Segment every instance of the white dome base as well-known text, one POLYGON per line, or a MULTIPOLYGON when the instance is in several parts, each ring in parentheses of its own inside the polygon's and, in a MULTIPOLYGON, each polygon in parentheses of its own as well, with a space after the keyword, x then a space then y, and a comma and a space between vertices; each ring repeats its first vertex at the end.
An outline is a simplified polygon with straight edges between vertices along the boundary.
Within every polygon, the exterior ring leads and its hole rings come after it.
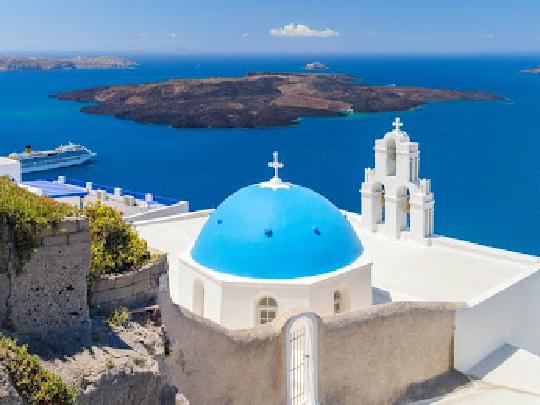
POLYGON ((340 312, 359 309, 371 305, 372 301, 371 278, 371 263, 363 256, 344 268, 320 275, 293 279, 258 279, 238 276, 217 272, 200 265, 191 258, 188 250, 179 258, 179 266, 171 268, 170 283, 179 287, 171 295, 173 302, 229 329, 243 329, 252 327, 260 323, 258 304, 261 298, 266 297, 273 298, 277 304, 276 316, 293 311, 302 311, 313 312, 321 316, 331 315, 335 313, 335 292, 339 291, 341 303, 340 312))

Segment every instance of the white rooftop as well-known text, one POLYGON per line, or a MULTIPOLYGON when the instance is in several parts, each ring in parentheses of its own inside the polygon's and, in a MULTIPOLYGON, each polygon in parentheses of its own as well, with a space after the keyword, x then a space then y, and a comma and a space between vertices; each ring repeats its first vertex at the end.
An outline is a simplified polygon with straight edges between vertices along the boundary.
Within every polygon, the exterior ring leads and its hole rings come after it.
MULTIPOLYGON (((441 236, 434 236, 431 247, 408 242, 393 240, 379 234, 360 230, 355 226, 368 254, 373 262, 372 279, 373 286, 391 295, 391 301, 405 300, 418 301, 458 302, 473 306, 507 287, 539 270, 540 264, 537 257, 489 247, 441 236)), ((360 216, 355 214, 348 214, 353 223, 358 223, 360 216)))
POLYGON ((21 179, 21 169, 20 164, 18 161, 2 157, 0 157, 0 176, 6 176, 20 183, 21 179))
MULTIPOLYGON (((418 245, 413 242, 392 240, 378 234, 360 230, 358 226, 359 214, 347 213, 352 224, 364 244, 366 254, 373 261, 372 278, 376 302, 409 300, 420 301, 457 302, 472 306, 539 270, 540 264, 537 257, 492 248, 444 237, 435 237, 431 246, 418 245)), ((207 210, 134 223, 139 233, 153 247, 171 255, 170 265, 175 266, 178 258, 196 239, 211 210, 207 210)))

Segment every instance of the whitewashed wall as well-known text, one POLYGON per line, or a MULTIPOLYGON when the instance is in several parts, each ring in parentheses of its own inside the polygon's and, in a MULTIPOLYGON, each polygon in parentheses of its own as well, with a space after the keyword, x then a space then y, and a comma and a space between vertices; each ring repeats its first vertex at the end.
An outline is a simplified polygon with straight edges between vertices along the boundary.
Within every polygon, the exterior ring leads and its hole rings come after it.
POLYGON ((241 329, 253 327, 256 323, 257 315, 256 311, 258 300, 265 295, 275 298, 278 304, 278 315, 294 311, 311 311, 321 315, 328 315, 333 314, 333 297, 334 291, 344 285, 349 286, 350 310, 355 310, 371 305, 371 262, 361 262, 358 266, 340 274, 333 273, 323 276, 317 281, 292 280, 287 282, 274 282, 270 280, 254 280, 250 282, 226 275, 212 274, 195 263, 186 251, 178 261, 178 266, 171 266, 169 270, 169 277, 171 297, 174 303, 193 311, 194 282, 198 277, 204 284, 204 312, 203 316, 230 329, 241 329))
POLYGON ((194 283, 197 278, 202 281, 204 288, 204 311, 203 316, 217 323, 221 323, 221 312, 222 290, 221 283, 197 271, 180 259, 178 271, 170 271, 171 276, 169 281, 178 283, 174 296, 171 288, 171 297, 173 302, 186 308, 193 311, 193 299, 194 283))
POLYGON ((367 307, 372 304, 371 271, 371 263, 367 263, 358 268, 353 270, 322 281, 312 286, 310 292, 310 298, 311 306, 310 310, 322 316, 334 314, 334 292, 343 286, 347 286, 348 292, 349 310, 356 310, 367 307))
POLYGON ((360 266, 341 274, 332 274, 327 277, 322 277, 320 281, 308 284, 296 283, 295 279, 287 283, 273 283, 267 280, 251 283, 222 281, 222 297, 221 324, 230 329, 252 328, 255 324, 257 303, 262 296, 270 296, 276 299, 278 306, 278 315, 294 311, 309 311, 314 312, 321 316, 334 314, 334 291, 345 285, 349 288, 350 310, 355 310, 371 305, 371 263, 365 263, 360 266))
POLYGON ((266 285, 254 284, 224 283, 223 286, 221 325, 231 329, 237 329, 250 328, 255 325, 257 300, 264 296, 270 296, 276 299, 278 306, 278 315, 295 310, 301 311, 309 308, 309 286, 299 286, 268 284, 266 285))
POLYGON ((530 276, 472 307, 461 309, 456 311, 454 352, 455 356, 455 369, 465 372, 491 353, 506 343, 528 350, 540 356, 540 272, 536 272, 530 276))
POLYGON ((21 182, 21 171, 20 162, 9 159, 0 157, 0 176, 7 176, 17 182, 21 182))
POLYGON ((189 203, 186 201, 181 201, 173 205, 160 207, 161 208, 155 208, 148 211, 143 212, 123 217, 126 222, 144 221, 161 218, 168 216, 176 215, 185 213, 189 212, 189 203))

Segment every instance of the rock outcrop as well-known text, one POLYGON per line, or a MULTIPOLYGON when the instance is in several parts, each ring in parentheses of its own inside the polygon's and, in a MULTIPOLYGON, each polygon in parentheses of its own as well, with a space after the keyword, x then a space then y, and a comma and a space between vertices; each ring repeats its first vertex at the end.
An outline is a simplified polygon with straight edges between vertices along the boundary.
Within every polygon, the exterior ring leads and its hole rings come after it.
POLYGON ((91 346, 78 349, 67 355, 47 351, 47 347, 37 348, 44 360, 44 366, 51 371, 60 376, 69 384, 79 387, 80 391, 76 405, 117 404, 158 405, 171 405, 175 403, 176 389, 168 384, 166 376, 160 372, 158 361, 165 354, 165 342, 158 311, 156 307, 154 310, 144 311, 135 314, 125 327, 116 327, 111 331, 103 318, 92 318, 92 336, 93 342, 91 346))

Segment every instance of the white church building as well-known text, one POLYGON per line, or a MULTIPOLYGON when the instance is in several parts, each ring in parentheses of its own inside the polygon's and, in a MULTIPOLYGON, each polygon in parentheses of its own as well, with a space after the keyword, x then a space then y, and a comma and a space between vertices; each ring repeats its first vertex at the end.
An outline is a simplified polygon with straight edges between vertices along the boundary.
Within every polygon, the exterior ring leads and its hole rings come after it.
POLYGON ((246 328, 271 321, 279 314, 301 309, 326 315, 371 305, 371 264, 364 253, 361 241, 347 216, 325 198, 310 189, 282 181, 277 174, 283 164, 278 161, 278 154, 274 152, 274 161, 268 164, 274 169, 274 177, 268 181, 243 188, 226 199, 208 218, 198 236, 180 255, 176 284, 180 287, 173 297, 173 301, 230 329, 246 328))
POLYGON ((270 180, 245 187, 233 194, 215 209, 160 217, 149 220, 131 219, 138 232, 154 247, 169 255, 169 285, 172 301, 229 329, 242 329, 272 321, 276 316, 294 311, 312 312, 324 316, 393 301, 451 302, 460 306, 455 318, 454 361, 456 370, 466 371, 506 343, 540 356, 540 266, 538 257, 493 248, 434 234, 434 199, 430 180, 420 178, 420 153, 418 144, 411 141, 397 118, 391 130, 375 142, 375 166, 366 169, 360 189, 361 213, 341 211, 324 197, 314 191, 281 179, 283 164, 279 162, 277 152, 269 165, 275 172, 270 180))

